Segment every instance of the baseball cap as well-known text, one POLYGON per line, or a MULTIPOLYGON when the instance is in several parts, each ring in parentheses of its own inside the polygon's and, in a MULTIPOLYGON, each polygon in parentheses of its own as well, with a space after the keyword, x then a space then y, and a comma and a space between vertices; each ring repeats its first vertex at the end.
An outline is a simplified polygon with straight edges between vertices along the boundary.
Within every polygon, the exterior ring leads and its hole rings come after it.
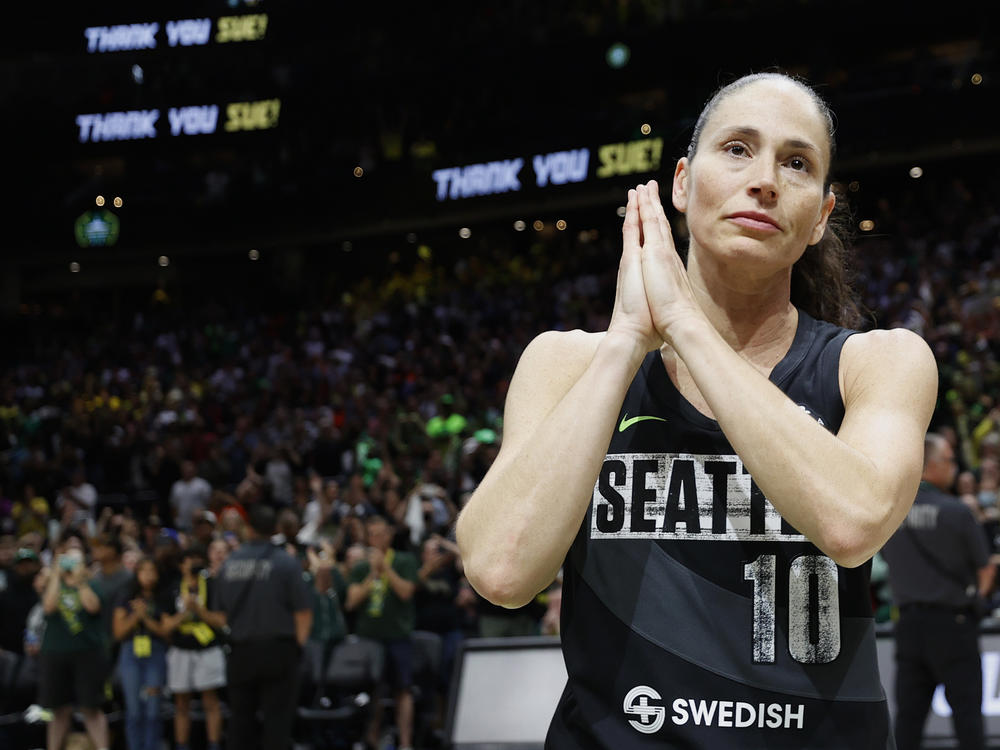
POLYGON ((212 511, 204 510, 195 513, 193 519, 195 523, 204 521, 216 526, 218 521, 217 517, 212 511))

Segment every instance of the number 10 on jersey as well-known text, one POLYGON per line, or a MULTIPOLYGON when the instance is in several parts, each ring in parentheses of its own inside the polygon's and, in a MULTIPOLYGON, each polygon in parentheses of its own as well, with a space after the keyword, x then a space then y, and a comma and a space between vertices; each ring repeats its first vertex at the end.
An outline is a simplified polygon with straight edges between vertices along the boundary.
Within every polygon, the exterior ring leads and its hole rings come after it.
MULTIPOLYGON (((839 602, 838 569, 832 559, 822 555, 804 555, 793 559, 789 569, 788 598, 788 648, 793 659, 804 664, 827 664, 837 658, 841 648, 839 602)), ((762 555, 744 566, 744 579, 753 583, 753 661, 759 663, 771 663, 775 662, 776 608, 775 584, 777 559, 775 555, 762 555)))

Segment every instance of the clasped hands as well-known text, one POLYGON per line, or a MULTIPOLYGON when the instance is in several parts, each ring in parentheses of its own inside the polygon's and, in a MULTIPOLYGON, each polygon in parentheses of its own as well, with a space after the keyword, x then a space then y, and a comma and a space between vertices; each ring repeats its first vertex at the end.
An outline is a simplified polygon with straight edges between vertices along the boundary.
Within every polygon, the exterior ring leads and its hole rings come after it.
POLYGON ((669 222, 662 205, 657 182, 653 180, 629 191, 623 230, 623 250, 619 267, 614 308, 607 333, 622 333, 641 343, 645 352, 658 349, 662 343, 672 343, 673 330, 678 321, 702 314, 692 292, 685 267, 676 251, 669 222))

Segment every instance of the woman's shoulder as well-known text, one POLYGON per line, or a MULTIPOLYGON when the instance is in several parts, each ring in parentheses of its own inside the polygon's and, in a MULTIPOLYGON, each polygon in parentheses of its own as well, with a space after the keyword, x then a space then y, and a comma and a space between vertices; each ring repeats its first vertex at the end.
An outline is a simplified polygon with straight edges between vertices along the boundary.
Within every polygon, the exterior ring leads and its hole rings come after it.
POLYGON ((556 366, 563 370, 576 368, 583 369, 593 356, 606 332, 589 332, 575 329, 570 331, 551 330, 538 334, 522 352, 518 366, 544 367, 556 366))
POLYGON ((865 360, 896 360, 900 358, 910 364, 936 367, 934 356, 925 340, 913 331, 903 328, 875 329, 865 332, 859 332, 852 335, 844 342, 844 355, 850 358, 859 358, 865 360))
POLYGON ((852 335, 844 343, 840 370, 843 392, 861 392, 877 384, 883 384, 908 393, 912 396, 922 392, 936 393, 937 383, 937 365, 934 355, 926 341, 917 334, 905 328, 877 329, 852 335))

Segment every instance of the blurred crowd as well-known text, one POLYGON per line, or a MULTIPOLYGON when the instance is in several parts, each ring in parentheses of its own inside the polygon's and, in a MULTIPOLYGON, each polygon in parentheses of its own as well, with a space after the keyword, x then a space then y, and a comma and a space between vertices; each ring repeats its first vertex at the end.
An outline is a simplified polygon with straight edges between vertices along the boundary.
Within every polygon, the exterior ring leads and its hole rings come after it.
MULTIPOLYGON (((416 557, 414 630, 438 633, 445 645, 444 675, 462 637, 558 633, 558 582, 522 610, 498 609, 479 597, 465 581, 452 530, 456 515, 488 469, 501 441, 505 390, 521 350, 542 329, 606 328, 613 296, 620 227, 611 223, 585 231, 539 234, 512 242, 500 233, 479 238, 473 252, 440 252, 389 265, 382 275, 357 279, 328 301, 302 306, 221 291, 216 299, 185 300, 181 289, 112 315, 79 309, 24 314, 0 377, 0 650, 26 659, 45 647, 40 601, 67 548, 79 548, 82 568, 100 599, 103 647, 113 652, 112 612, 136 592, 133 572, 145 560, 154 561, 157 591, 176 591, 184 561, 195 553, 208 579, 245 540, 250 509, 262 503, 277 510, 277 542, 298 559, 315 595, 314 639, 329 647, 355 631, 358 612, 346 609, 348 583, 368 558, 367 518, 387 518, 394 548, 416 557)), ((911 327, 930 343, 940 365, 940 396, 933 426, 953 443, 961 468, 955 490, 978 516, 994 552, 1000 548, 1000 251, 1000 189, 995 178, 957 173, 931 181, 913 181, 878 201, 874 231, 857 237, 857 286, 873 327, 911 327)), ((8 684, 2 711, 21 711, 37 699, 8 684)), ((893 603, 876 569, 873 603, 887 620, 893 603)), ((167 596, 164 613, 178 612, 167 596)), ((438 699, 448 698, 445 678, 438 699)))

